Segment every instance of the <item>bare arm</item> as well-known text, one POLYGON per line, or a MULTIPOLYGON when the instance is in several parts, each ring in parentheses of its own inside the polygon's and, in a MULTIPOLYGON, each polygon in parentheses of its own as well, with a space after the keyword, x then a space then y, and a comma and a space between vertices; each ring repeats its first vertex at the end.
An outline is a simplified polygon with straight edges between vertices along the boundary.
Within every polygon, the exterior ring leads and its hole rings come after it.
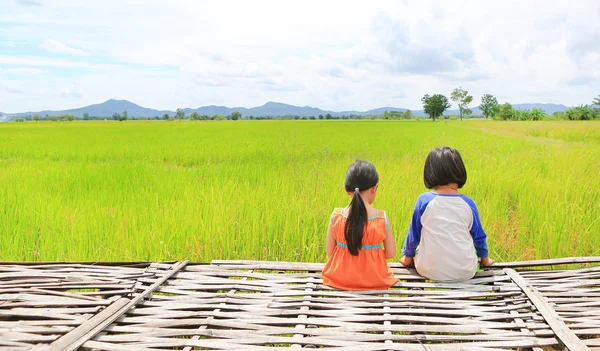
POLYGON ((386 259, 390 259, 395 257, 396 253, 396 246, 391 226, 389 223, 389 220, 386 216, 386 237, 384 240, 384 251, 386 259))
POLYGON ((331 221, 329 221, 327 234, 326 243, 326 252, 329 257, 332 254, 336 244, 335 238, 334 238, 332 230, 332 225, 331 221))

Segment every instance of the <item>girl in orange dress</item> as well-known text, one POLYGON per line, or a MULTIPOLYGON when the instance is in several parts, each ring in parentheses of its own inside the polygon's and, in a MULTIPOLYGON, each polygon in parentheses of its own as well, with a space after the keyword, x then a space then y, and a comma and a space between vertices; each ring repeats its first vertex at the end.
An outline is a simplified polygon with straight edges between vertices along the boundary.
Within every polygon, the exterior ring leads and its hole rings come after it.
POLYGON ((326 244, 326 250, 329 258, 322 272, 324 285, 346 290, 377 290, 386 289, 394 285, 397 281, 388 265, 386 260, 394 257, 396 253, 395 241, 385 211, 376 209, 371 205, 375 199, 379 180, 378 174, 374 166, 366 161, 357 160, 347 169, 345 184, 345 190, 352 199, 348 207, 334 209, 329 222, 326 244))

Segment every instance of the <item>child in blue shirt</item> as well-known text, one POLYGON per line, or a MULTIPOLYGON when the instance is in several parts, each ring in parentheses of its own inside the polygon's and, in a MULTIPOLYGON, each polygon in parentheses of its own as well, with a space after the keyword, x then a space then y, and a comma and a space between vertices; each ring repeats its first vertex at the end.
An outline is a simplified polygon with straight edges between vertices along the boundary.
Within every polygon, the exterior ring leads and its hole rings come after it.
POLYGON ((403 249, 403 256, 399 262, 406 266, 414 264, 419 274, 429 279, 439 281, 457 281, 471 279, 478 269, 478 256, 482 266, 490 266, 494 261, 489 258, 485 232, 482 226, 475 201, 457 191, 466 183, 467 173, 459 151, 449 147, 434 148, 428 155, 424 167, 424 185, 433 191, 422 194, 418 197, 403 249))

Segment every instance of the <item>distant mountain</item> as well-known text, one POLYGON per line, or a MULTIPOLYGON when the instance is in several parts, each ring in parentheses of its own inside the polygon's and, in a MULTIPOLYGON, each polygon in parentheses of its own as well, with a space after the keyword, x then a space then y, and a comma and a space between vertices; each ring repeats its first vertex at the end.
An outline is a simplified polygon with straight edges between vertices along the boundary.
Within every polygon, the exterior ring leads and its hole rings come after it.
MULTIPOLYGON (((187 116, 194 112, 204 115, 229 115, 236 110, 244 116, 264 116, 269 117, 290 115, 305 116, 316 116, 330 114, 334 116, 351 115, 380 115, 387 111, 406 111, 406 108, 383 107, 365 111, 330 111, 308 106, 297 106, 275 102, 268 102, 261 106, 251 108, 218 106, 213 105, 200 107, 195 109, 187 108, 183 109, 187 116)), ((42 117, 49 116, 58 116, 66 114, 71 114, 81 118, 85 112, 92 117, 99 117, 110 118, 115 113, 121 113, 126 110, 130 118, 162 116, 166 114, 173 116, 175 111, 146 108, 126 100, 117 100, 111 99, 106 102, 69 110, 47 110, 35 112, 27 112, 10 114, 0 113, 0 121, 12 119, 19 116, 28 117, 38 114, 42 117)), ((537 108, 542 108, 548 115, 558 111, 566 111, 568 107, 561 104, 545 104, 531 103, 529 104, 516 104, 512 106, 518 110, 537 108)), ((422 110, 412 110, 413 116, 426 116, 422 110)), ((459 115, 458 110, 447 110, 444 115, 459 115)), ((481 115, 479 108, 472 108, 472 115, 481 115)))
POLYGON ((166 113, 173 114, 173 111, 163 111, 142 107, 136 104, 126 100, 120 100, 110 99, 103 103, 91 105, 75 109, 65 110, 47 110, 35 112, 29 112, 10 114, 11 117, 25 116, 30 116, 37 114, 43 117, 47 115, 50 116, 57 116, 67 114, 71 114, 82 118, 84 113, 88 113, 89 116, 100 117, 111 117, 115 113, 121 113, 124 111, 128 111, 128 116, 133 118, 140 117, 150 117, 166 113))

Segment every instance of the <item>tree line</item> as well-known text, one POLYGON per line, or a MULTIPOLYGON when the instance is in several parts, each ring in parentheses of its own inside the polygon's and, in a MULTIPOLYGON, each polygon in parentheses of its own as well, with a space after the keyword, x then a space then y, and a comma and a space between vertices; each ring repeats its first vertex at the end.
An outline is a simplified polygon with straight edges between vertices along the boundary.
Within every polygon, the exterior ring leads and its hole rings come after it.
MULTIPOLYGON (((499 104, 497 98, 490 94, 483 94, 479 108, 486 119, 491 118, 498 120, 515 120, 520 121, 525 120, 536 121, 544 119, 547 115, 541 108, 535 108, 528 110, 517 110, 509 103, 499 104)), ((553 119, 578 120, 585 120, 600 119, 600 95, 592 101, 591 105, 582 105, 570 108, 564 112, 556 112, 552 114, 553 119)), ((447 109, 451 107, 450 102, 447 97, 441 94, 430 95, 426 93, 421 100, 423 104, 424 111, 433 120, 440 118, 447 109)), ((459 109, 459 114, 461 121, 464 116, 468 116, 473 112, 469 107, 473 100, 473 96, 459 86, 452 92, 450 100, 456 103, 459 109)))
MULTIPOLYGON (((484 94, 478 107, 481 111, 481 115, 486 119, 522 121, 537 121, 547 118, 562 120, 587 120, 600 119, 600 95, 593 100, 590 105, 582 105, 570 108, 564 112, 556 112, 549 116, 540 108, 535 108, 528 110, 517 110, 509 103, 499 104, 497 98, 490 94, 484 94)), ((178 108, 173 116, 166 113, 162 116, 134 118, 144 120, 192 120, 197 121, 220 120, 316 120, 353 119, 377 119, 392 120, 411 119, 415 118, 411 110, 399 111, 386 111, 382 114, 358 115, 360 114, 334 115, 329 113, 316 116, 301 116, 295 115, 273 116, 244 116, 236 110, 229 115, 216 114, 214 115, 200 114, 194 111, 188 116, 183 109, 178 108)), ((451 107, 450 100, 454 102, 458 107, 460 120, 473 114, 469 106, 473 100, 473 96, 459 86, 452 93, 450 99, 441 94, 425 95, 421 99, 425 113, 434 121, 439 118, 451 118, 448 116, 444 116, 444 112, 451 107)), ((41 121, 70 122, 79 118, 71 114, 66 114, 58 116, 48 116, 42 117, 37 114, 26 117, 21 116, 14 119, 15 122, 25 122, 26 120, 41 121)), ((128 111, 112 114, 112 119, 118 121, 125 121, 129 119, 128 111)), ((85 112, 81 120, 106 120, 106 117, 94 117, 85 112)))

